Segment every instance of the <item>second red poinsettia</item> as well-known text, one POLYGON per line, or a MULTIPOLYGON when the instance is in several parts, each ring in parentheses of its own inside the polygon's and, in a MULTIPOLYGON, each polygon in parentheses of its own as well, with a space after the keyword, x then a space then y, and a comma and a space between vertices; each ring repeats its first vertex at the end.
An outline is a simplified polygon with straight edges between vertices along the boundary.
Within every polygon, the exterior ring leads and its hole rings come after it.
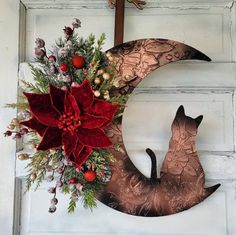
POLYGON ((28 100, 32 117, 30 120, 20 123, 38 132, 42 139, 37 149, 40 150, 46 150, 63 146, 66 157, 74 163, 79 169, 87 159, 93 148, 106 148, 111 146, 112 144, 108 137, 104 134, 104 129, 112 120, 119 107, 118 105, 113 105, 103 100, 97 99, 94 95, 92 88, 88 80, 84 80, 80 86, 72 87, 70 92, 63 90, 50 85, 50 94, 42 94, 24 93, 28 100))

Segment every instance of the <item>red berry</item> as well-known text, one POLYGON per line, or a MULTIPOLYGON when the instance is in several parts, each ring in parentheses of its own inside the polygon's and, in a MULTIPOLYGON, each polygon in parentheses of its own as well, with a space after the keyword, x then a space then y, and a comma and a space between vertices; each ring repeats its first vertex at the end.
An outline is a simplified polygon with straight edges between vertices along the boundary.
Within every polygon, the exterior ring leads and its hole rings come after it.
POLYGON ((66 27, 63 29, 65 34, 68 36, 71 36, 73 33, 73 29, 69 27, 64 26, 66 27))
POLYGON ((72 63, 75 68, 83 68, 85 64, 85 60, 83 56, 75 55, 72 57, 72 63))
POLYGON ((7 136, 11 136, 12 134, 12 132, 8 130, 8 132, 7 130, 4 134, 5 138, 7 136))
POLYGON ((91 182, 95 180, 96 178, 96 172, 91 170, 87 170, 84 174, 84 179, 89 182, 91 182))
POLYGON ((64 72, 67 72, 69 68, 67 64, 61 64, 60 66, 60 70, 64 72))
POLYGON ((49 62, 55 63, 56 61, 56 57, 54 55, 50 55, 48 58, 49 62))
POLYGON ((16 133, 14 137, 14 138, 19 139, 20 139, 22 135, 20 133, 16 133))
POLYGON ((69 183, 72 184, 76 184, 78 182, 76 178, 72 177, 74 178, 70 178, 69 183))

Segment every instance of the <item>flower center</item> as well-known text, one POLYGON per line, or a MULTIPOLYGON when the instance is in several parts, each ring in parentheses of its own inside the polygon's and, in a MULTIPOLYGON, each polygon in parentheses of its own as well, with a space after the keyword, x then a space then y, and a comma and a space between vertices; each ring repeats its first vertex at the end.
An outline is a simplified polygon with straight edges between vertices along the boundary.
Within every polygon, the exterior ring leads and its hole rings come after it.
POLYGON ((58 127, 64 131, 68 131, 73 132, 81 125, 81 122, 79 117, 76 118, 73 113, 67 113, 60 116, 59 121, 58 127))

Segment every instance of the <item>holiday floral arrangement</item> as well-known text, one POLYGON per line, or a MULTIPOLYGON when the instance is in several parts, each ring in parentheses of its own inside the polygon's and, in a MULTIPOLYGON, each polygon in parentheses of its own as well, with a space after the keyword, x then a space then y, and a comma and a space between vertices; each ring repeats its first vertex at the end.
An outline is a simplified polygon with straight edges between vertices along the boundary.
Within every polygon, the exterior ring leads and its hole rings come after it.
POLYGON ((101 51, 105 38, 103 33, 97 42, 92 34, 86 39, 81 38, 75 33, 75 29, 81 27, 81 22, 76 18, 72 23, 72 27, 64 27, 64 38, 60 38, 49 54, 46 50, 44 39, 36 38, 36 46, 34 50, 36 63, 29 64, 34 80, 33 84, 22 79, 21 93, 16 104, 9 104, 8 107, 17 108, 18 112, 17 118, 12 119, 4 136, 11 136, 15 139, 23 139, 24 144, 33 148, 32 154, 24 153, 18 154, 18 159, 30 161, 27 165, 28 173, 26 181, 26 192, 34 183, 37 189, 45 179, 54 185, 47 190, 52 194, 51 205, 48 212, 55 213, 58 200, 56 196, 58 191, 71 195, 67 212, 73 212, 79 199, 83 202, 84 207, 91 209, 96 206, 95 196, 101 192, 104 186, 111 176, 111 165, 114 160, 110 150, 114 148, 119 150, 119 146, 113 145, 106 133, 107 128, 114 122, 119 122, 122 114, 127 96, 113 93, 118 84, 119 78, 115 71, 114 59, 110 53, 105 53, 101 51))

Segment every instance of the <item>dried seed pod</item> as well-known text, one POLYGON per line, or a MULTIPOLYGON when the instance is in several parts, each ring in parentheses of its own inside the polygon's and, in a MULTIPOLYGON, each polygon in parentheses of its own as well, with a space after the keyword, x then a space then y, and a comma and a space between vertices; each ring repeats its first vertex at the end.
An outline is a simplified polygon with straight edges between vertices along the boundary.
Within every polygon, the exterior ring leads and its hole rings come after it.
POLYGON ((30 177, 30 180, 33 181, 37 178, 37 174, 36 173, 32 173, 30 177))
POLYGON ((28 160, 30 158, 28 154, 24 153, 22 153, 18 155, 18 159, 21 160, 28 160))

